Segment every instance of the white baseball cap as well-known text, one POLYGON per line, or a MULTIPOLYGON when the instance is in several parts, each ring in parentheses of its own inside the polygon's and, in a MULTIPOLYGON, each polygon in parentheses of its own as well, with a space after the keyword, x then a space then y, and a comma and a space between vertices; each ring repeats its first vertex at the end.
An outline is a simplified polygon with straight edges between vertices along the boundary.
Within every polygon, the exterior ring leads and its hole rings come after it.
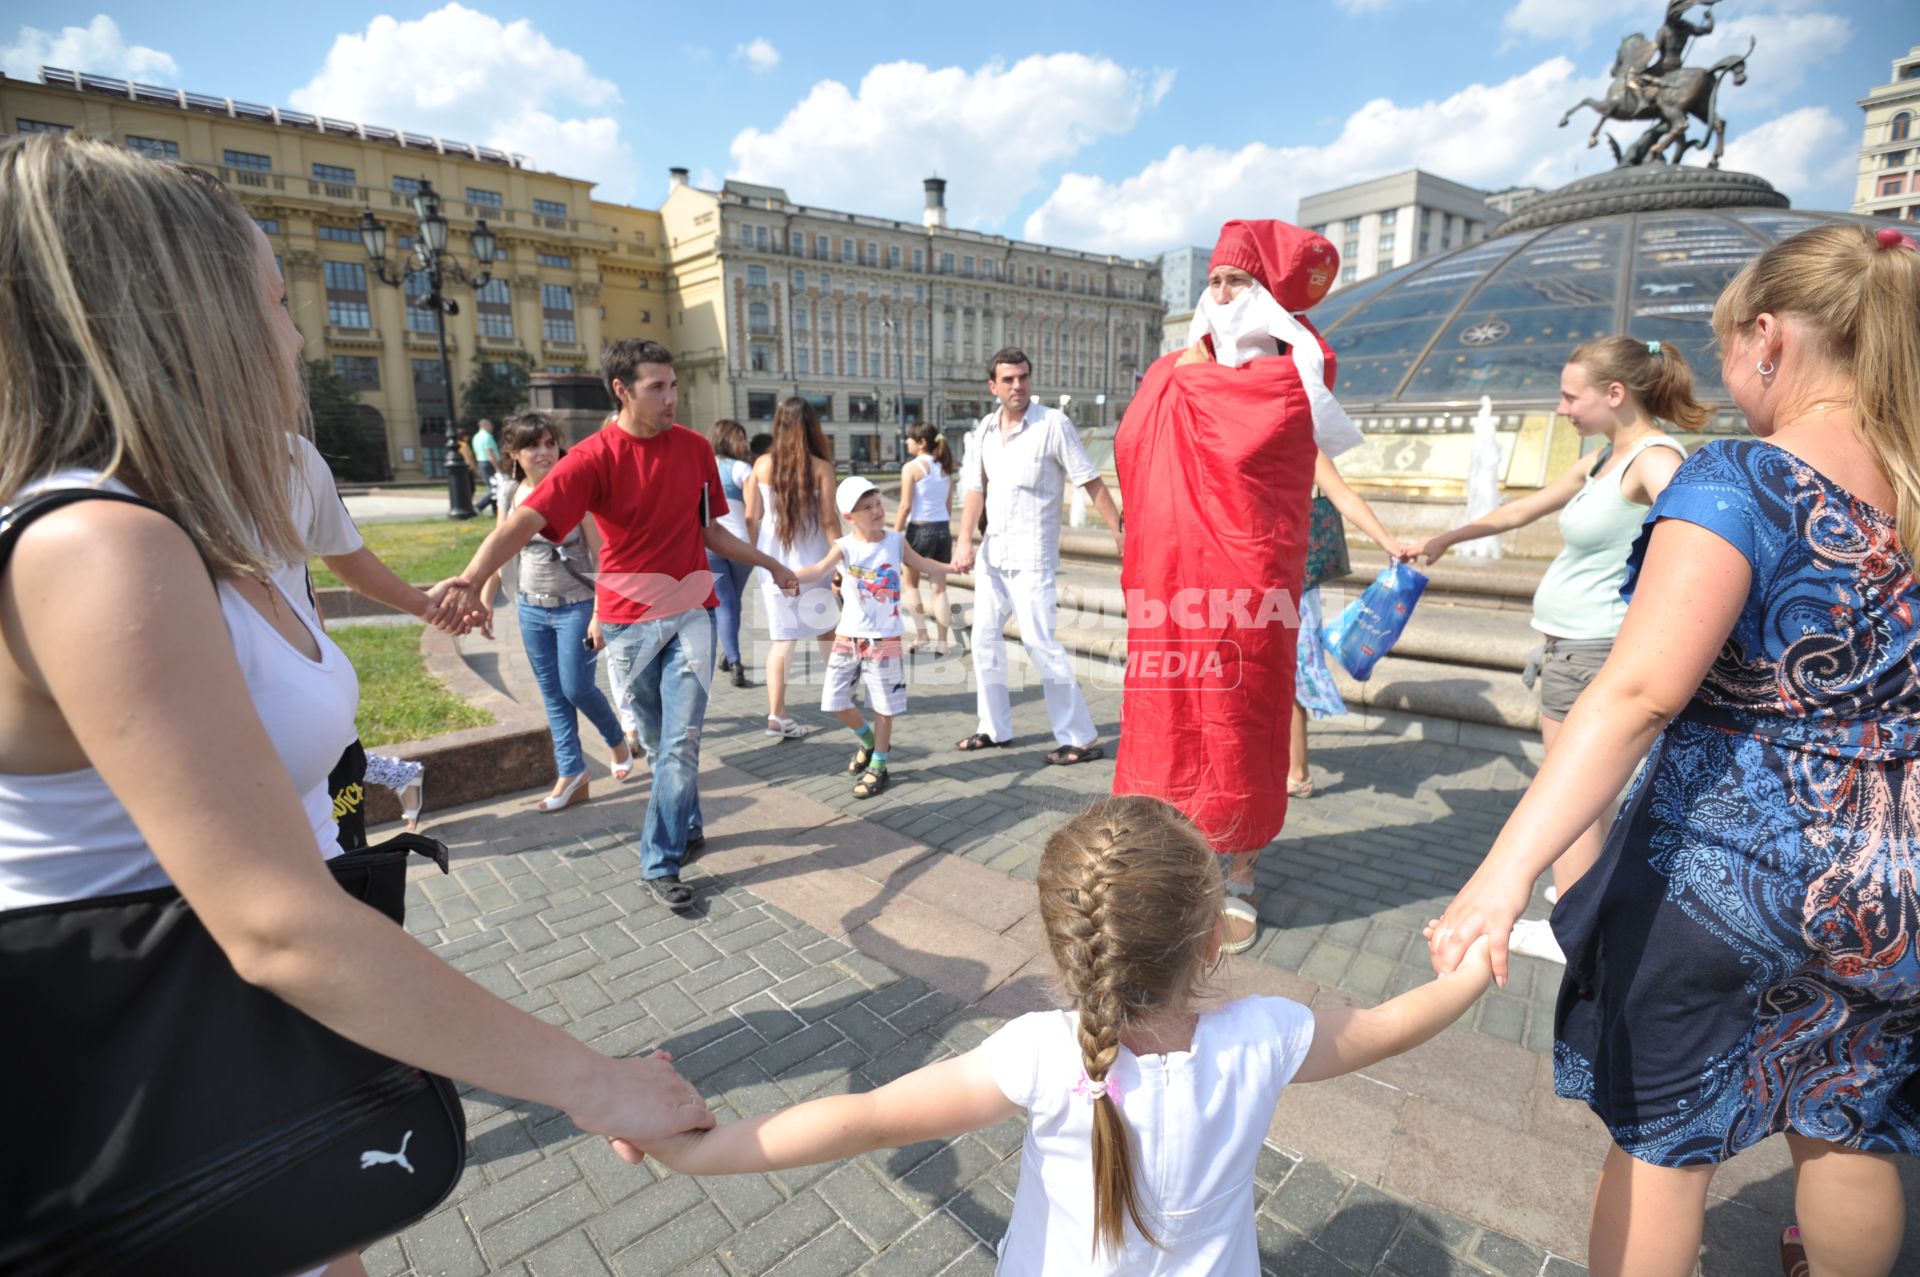
POLYGON ((842 480, 837 487, 836 496, 836 505, 839 513, 843 515, 849 514, 854 507, 867 493, 879 491, 869 479, 856 475, 842 480))

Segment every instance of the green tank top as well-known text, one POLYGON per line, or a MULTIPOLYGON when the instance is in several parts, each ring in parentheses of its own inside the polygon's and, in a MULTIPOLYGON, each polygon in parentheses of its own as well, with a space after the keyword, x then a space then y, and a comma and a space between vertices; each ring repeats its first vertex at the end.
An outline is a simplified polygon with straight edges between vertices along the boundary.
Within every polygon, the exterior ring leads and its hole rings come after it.
POLYGON ((1623 476, 1641 452, 1653 446, 1672 447, 1684 457, 1684 448, 1673 439, 1659 438, 1639 441, 1621 465, 1598 479, 1591 473, 1558 517, 1564 545, 1541 580, 1533 600, 1532 627, 1552 637, 1581 640, 1614 638, 1625 616, 1626 602, 1619 596, 1627 572, 1627 556, 1650 508, 1627 499, 1620 489, 1623 476))

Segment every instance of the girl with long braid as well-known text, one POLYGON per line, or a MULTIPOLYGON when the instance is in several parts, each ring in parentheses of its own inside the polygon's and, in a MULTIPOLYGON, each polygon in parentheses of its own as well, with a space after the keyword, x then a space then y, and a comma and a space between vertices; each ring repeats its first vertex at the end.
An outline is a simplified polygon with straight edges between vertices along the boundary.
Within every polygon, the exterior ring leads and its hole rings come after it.
MULTIPOLYGON (((1259 1274, 1254 1220, 1254 1166, 1283 1086, 1346 1075, 1424 1042, 1466 1011, 1492 979, 1485 946, 1471 952, 1453 972, 1374 1008, 1310 1008, 1279 997, 1249 997, 1209 1006, 1205 985, 1221 954, 1220 874, 1216 857, 1197 828, 1173 808, 1151 797, 1104 798, 1060 827, 1049 839, 1037 873, 1041 919, 1071 1008, 1014 1019, 971 1052, 921 1068, 870 1093, 838 1096, 643 1147, 671 1168, 689 1174, 768 1172, 980 1130, 1025 1112, 1026 1129, 1019 1187, 997 1270, 1002 1274, 1259 1274)), ((616 1140, 616 1151, 637 1162, 641 1149, 616 1140)))

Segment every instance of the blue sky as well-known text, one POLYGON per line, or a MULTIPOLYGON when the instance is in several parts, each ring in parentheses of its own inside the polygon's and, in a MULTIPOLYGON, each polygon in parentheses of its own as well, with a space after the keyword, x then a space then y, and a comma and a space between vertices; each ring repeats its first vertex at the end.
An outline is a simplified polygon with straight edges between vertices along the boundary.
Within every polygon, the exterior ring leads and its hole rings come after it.
MULTIPOLYGON (((0 0, 0 68, 28 76, 41 61, 505 147, 542 167, 596 180, 601 197, 652 204, 664 195, 668 165, 687 165, 705 183, 733 175, 783 185, 798 202, 916 219, 926 174, 947 176, 953 220, 985 230, 1132 255, 1211 238, 1226 217, 1292 216, 1301 195, 1413 166, 1479 186, 1553 185, 1611 163, 1582 146, 1593 117, 1554 127, 1566 105, 1602 88, 1619 38, 1658 26, 1662 0, 1339 0, 1251 5, 1228 26, 1205 24, 1208 6, 1169 26, 1168 7, 1124 3, 966 6, 686 4, 659 18, 623 17, 629 6, 354 3, 276 7, 208 2, 108 7, 0 0)), ((1802 207, 1845 208, 1851 200, 1864 94, 1920 36, 1912 0, 1726 0, 1714 10, 1721 28, 1692 63, 1758 38, 1749 84, 1724 91, 1730 166, 1767 175, 1802 207)))

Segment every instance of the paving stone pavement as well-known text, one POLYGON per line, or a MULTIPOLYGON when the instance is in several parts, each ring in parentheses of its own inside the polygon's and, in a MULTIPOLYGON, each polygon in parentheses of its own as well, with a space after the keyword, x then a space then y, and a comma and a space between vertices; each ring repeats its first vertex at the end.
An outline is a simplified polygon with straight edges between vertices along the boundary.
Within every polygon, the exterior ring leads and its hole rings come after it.
MULTIPOLYGON (((609 1053, 667 1048, 724 1120, 812 1097, 874 1087, 924 1064, 975 1047, 1003 1021, 814 929, 696 861, 686 876, 701 883, 701 908, 691 920, 666 911, 640 886, 637 838, 624 823, 461 862, 452 876, 420 876, 409 886, 409 930, 488 989, 609 1053)), ((451 1201, 415 1227, 364 1252, 372 1277, 507 1273, 541 1277, 644 1274, 990 1274, 1017 1183, 1021 1129, 1017 1120, 958 1138, 785 1173, 697 1179, 619 1162, 603 1140, 581 1135, 560 1112, 463 1087, 471 1161, 451 1201)), ((1257 1226, 1265 1272, 1310 1277, 1481 1275, 1573 1277, 1585 1270, 1570 1261, 1269 1144, 1258 1163, 1257 1226)))
MULTIPOLYGON (((1351 714, 1314 725, 1310 735, 1315 794, 1290 803, 1285 831, 1262 854, 1256 872, 1263 926, 1254 957, 1371 1000, 1391 996, 1432 977, 1420 931, 1475 869, 1534 773, 1525 755, 1420 740, 1422 721, 1404 716, 1351 714)), ((744 771, 980 864, 1030 880, 1046 835, 1069 811, 1111 789, 1120 705, 1116 671, 1083 662, 1083 687, 1108 757, 1070 768, 1045 766, 1042 756, 1054 746, 1038 686, 1020 688, 1028 667, 1016 660, 1013 668, 1015 745, 968 756, 951 747, 977 728, 967 666, 957 650, 944 661, 922 652, 911 666, 908 712, 896 721, 890 765, 895 781, 879 799, 855 800, 843 764, 852 747, 847 731, 819 711, 819 664, 797 661, 788 696, 789 715, 821 730, 801 741, 779 741, 764 736, 764 662, 748 656, 753 686, 739 690, 720 677, 713 690, 704 747, 744 771)), ((1507 990, 1493 992, 1476 1007, 1468 1023, 1479 1032, 1550 1054, 1560 967, 1516 955, 1507 990)), ((1549 906, 1538 897, 1527 916, 1546 917, 1549 906)))

